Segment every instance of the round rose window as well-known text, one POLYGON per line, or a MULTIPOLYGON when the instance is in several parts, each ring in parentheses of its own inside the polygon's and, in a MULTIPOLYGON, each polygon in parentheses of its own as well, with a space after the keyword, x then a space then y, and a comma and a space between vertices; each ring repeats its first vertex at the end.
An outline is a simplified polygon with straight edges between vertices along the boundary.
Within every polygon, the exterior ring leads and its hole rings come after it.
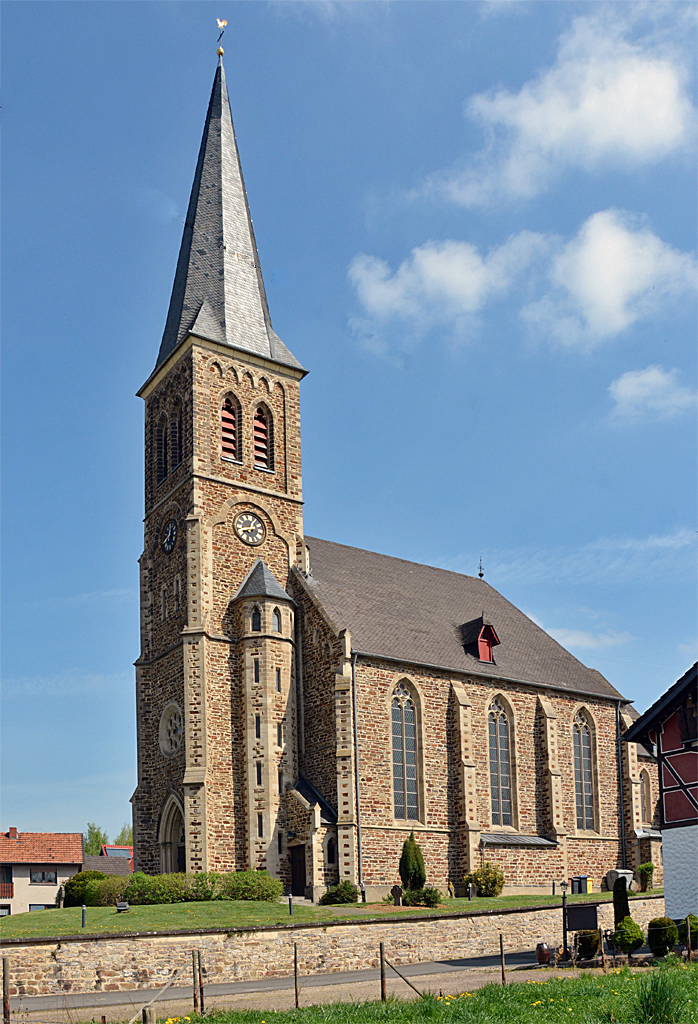
POLYGON ((162 752, 167 756, 174 756, 178 751, 183 741, 183 716, 181 710, 177 704, 172 702, 167 705, 162 712, 159 729, 159 742, 162 752))

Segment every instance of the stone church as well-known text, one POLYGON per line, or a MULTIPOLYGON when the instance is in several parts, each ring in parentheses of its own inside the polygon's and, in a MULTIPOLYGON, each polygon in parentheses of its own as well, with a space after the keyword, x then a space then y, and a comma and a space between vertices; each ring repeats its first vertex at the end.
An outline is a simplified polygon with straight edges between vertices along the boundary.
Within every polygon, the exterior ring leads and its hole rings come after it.
POLYGON ((509 886, 549 890, 552 880, 587 874, 598 888, 607 870, 646 859, 659 842, 654 811, 658 791, 655 761, 645 748, 620 741, 633 716, 626 701, 600 673, 583 665, 481 578, 470 577, 304 535, 301 464, 300 385, 306 371, 272 329, 223 72, 219 59, 200 148, 166 324, 155 368, 139 392, 145 403, 145 542, 140 564, 141 650, 136 666, 139 783, 132 798, 136 869, 147 873, 265 868, 295 893, 317 898, 328 885, 347 878, 374 900, 395 884, 401 846, 412 830, 423 848, 429 885, 461 887, 464 874, 490 860, 503 866, 509 886))

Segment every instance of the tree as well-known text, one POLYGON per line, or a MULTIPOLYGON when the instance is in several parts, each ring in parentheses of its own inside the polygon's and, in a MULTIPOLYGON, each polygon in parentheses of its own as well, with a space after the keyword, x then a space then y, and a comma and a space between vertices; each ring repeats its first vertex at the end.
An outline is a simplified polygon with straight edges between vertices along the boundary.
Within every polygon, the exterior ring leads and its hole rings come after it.
POLYGON ((426 871, 422 852, 412 832, 409 838, 405 840, 399 863, 399 872, 404 890, 421 890, 424 886, 426 879, 426 871))
POLYGON ((115 845, 129 846, 133 846, 133 826, 125 822, 122 828, 113 841, 115 845))
POLYGON ((84 853, 87 855, 100 855, 102 844, 108 844, 109 841, 107 833, 100 828, 94 823, 88 823, 87 828, 87 833, 83 835, 84 845, 84 853))

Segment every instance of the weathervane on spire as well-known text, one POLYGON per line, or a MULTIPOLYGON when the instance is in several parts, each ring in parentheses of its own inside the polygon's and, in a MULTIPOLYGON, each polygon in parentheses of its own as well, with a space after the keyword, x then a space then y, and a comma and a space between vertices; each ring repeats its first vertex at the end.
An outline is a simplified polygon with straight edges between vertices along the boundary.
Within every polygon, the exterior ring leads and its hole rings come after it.
POLYGON ((217 22, 219 29, 219 36, 217 41, 218 45, 217 54, 220 58, 224 53, 224 49, 220 44, 227 24, 227 20, 222 20, 217 18, 217 22))

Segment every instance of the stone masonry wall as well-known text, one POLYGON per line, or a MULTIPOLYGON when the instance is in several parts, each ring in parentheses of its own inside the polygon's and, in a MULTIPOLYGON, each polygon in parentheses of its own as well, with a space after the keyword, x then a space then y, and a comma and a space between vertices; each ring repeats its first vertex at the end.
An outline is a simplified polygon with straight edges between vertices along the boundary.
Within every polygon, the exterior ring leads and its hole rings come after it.
MULTIPOLYGON (((499 932, 504 934, 505 950, 531 949, 543 939, 556 948, 563 938, 560 907, 542 910, 525 910, 498 914, 490 913, 393 921, 319 925, 137 937, 67 938, 33 944, 3 942, 3 955, 10 958, 10 996, 147 989, 163 985, 178 969, 185 984, 190 981, 191 949, 201 950, 207 984, 224 983, 288 975, 293 973, 293 942, 297 942, 301 974, 377 968, 380 942, 384 943, 387 957, 397 965, 499 954, 499 932)), ((631 900, 632 917, 645 930, 650 919, 664 915, 663 897, 631 900)), ((599 905, 599 925, 605 929, 613 926, 613 907, 610 902, 599 905)))

